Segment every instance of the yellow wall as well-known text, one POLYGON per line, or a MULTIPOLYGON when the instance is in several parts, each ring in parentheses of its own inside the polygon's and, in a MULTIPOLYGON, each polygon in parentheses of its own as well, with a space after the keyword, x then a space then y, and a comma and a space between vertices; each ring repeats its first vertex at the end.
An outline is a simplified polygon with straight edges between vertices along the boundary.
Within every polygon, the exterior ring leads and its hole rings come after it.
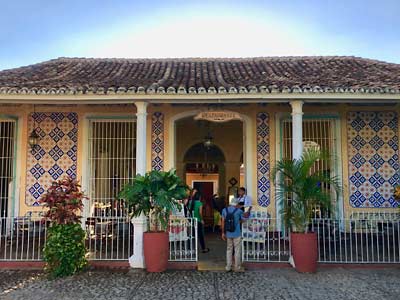
MULTIPOLYGON (((133 115, 136 111, 135 105, 119 106, 104 106, 82 105, 77 106, 73 105, 60 106, 44 105, 35 105, 35 112, 74 112, 78 113, 78 138, 77 161, 77 176, 78 180, 82 181, 82 172, 84 163, 82 154, 86 152, 87 142, 85 139, 85 133, 84 126, 86 118, 90 116, 110 116, 133 115)), ((21 139, 17 141, 17 149, 20 154, 17 158, 17 167, 19 175, 17 179, 17 183, 19 198, 19 215, 23 215, 28 211, 37 211, 43 209, 39 207, 26 206, 25 202, 25 198, 26 176, 27 172, 26 167, 27 154, 29 149, 27 142, 29 133, 28 132, 28 115, 34 111, 33 105, 9 105, 7 106, 0 106, 0 115, 10 115, 19 118, 18 128, 21 132, 21 139)))
MULTIPOLYGON (((165 115, 165 127, 166 131, 165 136, 165 166, 169 166, 171 163, 170 159, 170 155, 168 147, 171 133, 168 129, 173 118, 185 112, 195 111, 200 110, 204 110, 206 107, 198 105, 193 105, 188 107, 178 106, 173 106, 165 104, 157 107, 151 107, 150 110, 154 112, 155 111, 162 111, 165 115)), ((235 111, 250 118, 252 121, 250 125, 253 133, 254 133, 250 142, 253 144, 253 149, 256 150, 256 116, 258 111, 267 111, 256 104, 250 104, 246 105, 237 106, 239 105, 225 106, 219 109, 235 111)), ((253 171, 252 176, 254 180, 250 183, 247 183, 247 187, 251 183, 252 189, 254 192, 252 196, 254 200, 252 201, 256 204, 256 196, 257 184, 256 180, 257 176, 256 165, 256 159, 253 162, 253 171)), ((239 181, 239 170, 238 168, 236 177, 239 181)), ((267 209, 269 210, 273 209, 273 205, 270 206, 272 207, 267 209)), ((227 176, 227 181, 231 178, 227 176)))
MULTIPOLYGON (((342 154, 341 161, 342 168, 344 208, 346 213, 353 211, 362 212, 360 211, 375 212, 393 211, 393 209, 376 209, 372 208, 364 209, 350 208, 349 199, 348 174, 347 139, 346 117, 347 111, 377 111, 394 110, 400 115, 400 107, 386 106, 365 107, 363 106, 350 106, 343 104, 325 106, 321 105, 315 106, 305 105, 304 110, 305 114, 319 113, 326 114, 338 114, 340 117, 342 154)), ((52 112, 56 111, 65 112, 77 112, 79 117, 78 130, 78 156, 77 164, 78 168, 77 173, 78 179, 82 180, 82 171, 85 164, 83 160, 83 155, 87 146, 84 127, 85 121, 88 116, 96 115, 109 116, 133 115, 136 110, 134 104, 124 106, 80 105, 62 106, 40 105, 35 105, 35 111, 40 112, 52 112)), ((0 108, 0 115, 11 115, 19 118, 20 139, 17 143, 19 154, 17 165, 19 172, 17 182, 19 189, 19 195, 20 215, 22 215, 28 210, 38 210, 41 208, 35 207, 26 207, 25 202, 26 168, 26 161, 28 148, 27 143, 27 128, 28 114, 33 112, 33 105, 2 105, 0 108)), ((247 116, 252 120, 251 124, 254 134, 251 141, 254 150, 256 150, 256 116, 258 112, 265 112, 269 114, 270 120, 270 158, 271 168, 273 168, 276 157, 276 143, 279 142, 276 135, 276 121, 281 113, 291 114, 289 105, 271 104, 264 106, 260 106, 256 104, 250 104, 243 106, 225 106, 221 109, 235 111, 247 116)), ((151 167, 151 116, 153 112, 160 111, 164 113, 164 143, 165 147, 164 154, 164 166, 170 166, 169 140, 172 134, 169 130, 171 118, 183 112, 204 109, 204 107, 193 105, 188 107, 180 106, 172 106, 168 104, 160 105, 149 105, 148 110, 148 118, 147 135, 148 139, 147 162, 149 170, 151 167)), ((253 192, 253 203, 257 203, 257 184, 256 155, 254 155, 253 170, 253 182, 251 182, 253 192)), ((267 210, 274 215, 275 211, 274 194, 273 186, 271 184, 271 203, 267 210)))
MULTIPOLYGON (((217 164, 219 168, 220 179, 219 190, 218 192, 220 196, 227 196, 227 187, 231 185, 227 182, 232 178, 235 178, 239 185, 240 177, 241 156, 243 152, 243 125, 241 121, 233 121, 224 123, 212 123, 210 129, 213 139, 213 143, 223 152, 224 160, 218 161, 211 157, 207 158, 212 162, 217 164)), ((176 122, 176 167, 179 175, 184 178, 186 160, 184 161, 185 155, 190 148, 198 143, 202 143, 204 138, 207 134, 207 128, 199 128, 198 123, 193 120, 193 117, 189 117, 176 122)), ((201 153, 195 162, 204 161, 204 154, 201 153)))
POLYGON ((214 182, 215 186, 215 187, 218 191, 218 183, 219 175, 217 174, 205 174, 191 173, 187 173, 186 176, 186 182, 191 188, 192 186, 192 182, 195 181, 199 181, 214 182))

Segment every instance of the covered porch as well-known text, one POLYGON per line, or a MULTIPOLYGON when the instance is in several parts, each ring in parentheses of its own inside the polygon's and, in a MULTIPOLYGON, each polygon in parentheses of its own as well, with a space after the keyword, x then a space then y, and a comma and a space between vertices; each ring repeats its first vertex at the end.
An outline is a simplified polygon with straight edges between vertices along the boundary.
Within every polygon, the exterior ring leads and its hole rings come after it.
MULTIPOLYGON (((240 170, 234 170, 231 176, 224 176, 223 193, 229 198, 230 178, 235 177, 239 179, 235 186, 245 185, 253 201, 255 215, 243 229, 243 261, 248 262, 287 262, 290 251, 290 242, 284 230, 269 173, 277 158, 301 156, 302 148, 312 142, 337 155, 338 159, 335 164, 318 166, 341 176, 344 188, 343 193, 335 202, 334 211, 327 213, 317 211, 312 225, 318 234, 320 263, 399 263, 399 218, 396 201, 392 198, 392 188, 398 179, 397 139, 398 135, 397 105, 359 107, 351 104, 339 104, 337 113, 332 113, 333 104, 324 106, 299 100, 277 103, 251 104, 197 104, 194 110, 192 104, 182 104, 136 102, 134 106, 125 104, 65 106, 62 111, 50 105, 22 105, 23 109, 8 107, 6 122, 14 121, 15 127, 3 134, 3 138, 11 141, 5 148, 2 161, 9 166, 2 169, 8 179, 8 189, 3 189, 9 204, 3 212, 1 226, 0 261, 40 261, 42 248, 45 241, 46 225, 40 222, 41 209, 37 201, 45 189, 45 185, 65 174, 79 178, 90 199, 86 202, 82 222, 87 234, 88 257, 92 260, 129 261, 133 267, 143 266, 141 232, 146 230, 146 219, 130 219, 122 200, 118 198, 118 191, 133 174, 152 169, 163 170, 176 167, 176 146, 178 141, 175 126, 182 117, 190 119, 202 111, 240 112, 246 119, 243 129, 243 162, 238 159, 236 165, 243 164, 243 177, 240 181, 240 170), (27 137, 34 128, 43 135, 36 147, 30 147, 27 137), (22 177, 18 186, 17 176, 22 177), (127 114, 127 107, 133 111, 127 114), (20 185, 24 180, 26 188, 20 185)), ((179 218, 178 223, 171 224, 170 243, 170 261, 198 262, 196 237, 191 228, 195 226, 193 221, 179 218)))

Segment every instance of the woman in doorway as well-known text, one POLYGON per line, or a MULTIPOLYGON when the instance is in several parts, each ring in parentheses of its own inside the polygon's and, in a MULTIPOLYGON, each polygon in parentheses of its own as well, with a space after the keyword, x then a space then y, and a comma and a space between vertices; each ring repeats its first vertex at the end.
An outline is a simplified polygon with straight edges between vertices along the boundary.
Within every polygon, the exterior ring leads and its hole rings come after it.
POLYGON ((193 188, 189 193, 188 198, 184 200, 184 212, 186 217, 189 218, 193 217, 194 205, 194 204, 196 200, 200 200, 200 194, 196 188, 193 188))
POLYGON ((211 250, 205 246, 204 229, 203 208, 203 204, 201 200, 201 197, 199 193, 196 189, 193 189, 192 194, 190 206, 191 206, 192 215, 197 221, 197 232, 199 241, 202 251, 202 253, 207 253, 211 250))

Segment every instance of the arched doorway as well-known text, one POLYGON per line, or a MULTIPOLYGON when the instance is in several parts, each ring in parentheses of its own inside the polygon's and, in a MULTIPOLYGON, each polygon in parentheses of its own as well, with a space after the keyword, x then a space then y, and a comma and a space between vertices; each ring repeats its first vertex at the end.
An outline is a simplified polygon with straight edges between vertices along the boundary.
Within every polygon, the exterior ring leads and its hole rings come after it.
POLYGON ((171 167, 175 167, 179 176, 191 187, 197 187, 204 196, 203 214, 205 218, 206 232, 206 245, 211 251, 205 254, 199 253, 198 269, 206 270, 218 268, 223 270, 225 262, 226 243, 221 239, 221 235, 218 230, 219 220, 215 217, 219 216, 218 209, 216 214, 215 205, 211 205, 210 196, 216 192, 221 200, 217 203, 222 203, 221 208, 228 202, 230 193, 235 193, 241 181, 241 170, 244 181, 251 183, 251 169, 245 167, 248 160, 252 158, 252 134, 249 123, 242 120, 232 120, 221 123, 193 119, 197 112, 190 112, 173 117, 170 124, 172 134, 169 138, 169 146, 171 167))
MULTIPOLYGON (((243 165, 242 176, 243 176, 242 183, 246 188, 249 195, 256 199, 257 184, 254 178, 256 171, 256 166, 255 162, 256 158, 254 120, 250 117, 244 114, 239 114, 241 118, 241 121, 235 121, 242 123, 242 129, 240 133, 236 133, 236 137, 242 140, 242 146, 243 156, 242 161, 243 165)), ((182 161, 179 160, 177 145, 179 139, 180 139, 178 127, 180 121, 184 119, 191 119, 193 122, 193 118, 203 110, 197 109, 196 110, 184 111, 173 116, 169 119, 168 130, 170 134, 168 140, 168 159, 166 165, 166 169, 177 169, 178 173, 181 168, 182 170, 182 161)), ((226 123, 219 124, 222 128, 226 123)), ((201 142, 201 138, 196 141, 201 142)))
POLYGON ((225 156, 222 150, 217 145, 213 144, 208 146, 203 143, 196 143, 188 148, 183 158, 184 170, 184 177, 186 181, 186 184, 192 188, 196 188, 202 196, 202 200, 204 204, 204 211, 205 227, 210 228, 216 226, 214 219, 214 209, 219 210, 226 205, 223 188, 225 180, 225 156), (217 199, 214 195, 220 195, 217 199))

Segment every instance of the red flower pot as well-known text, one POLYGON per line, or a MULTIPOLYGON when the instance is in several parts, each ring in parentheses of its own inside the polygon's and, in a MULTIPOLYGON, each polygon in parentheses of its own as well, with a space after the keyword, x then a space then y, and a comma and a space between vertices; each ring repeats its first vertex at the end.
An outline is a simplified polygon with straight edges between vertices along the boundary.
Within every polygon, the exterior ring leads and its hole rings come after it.
POLYGON ((317 234, 315 233, 291 233, 291 242, 292 254, 294 259, 295 267, 298 272, 305 273, 313 273, 317 271, 317 261, 318 257, 317 234))
POLYGON ((145 232, 143 237, 144 247, 144 256, 145 260, 146 268, 148 272, 164 272, 167 268, 169 252, 169 236, 167 232, 145 232))

